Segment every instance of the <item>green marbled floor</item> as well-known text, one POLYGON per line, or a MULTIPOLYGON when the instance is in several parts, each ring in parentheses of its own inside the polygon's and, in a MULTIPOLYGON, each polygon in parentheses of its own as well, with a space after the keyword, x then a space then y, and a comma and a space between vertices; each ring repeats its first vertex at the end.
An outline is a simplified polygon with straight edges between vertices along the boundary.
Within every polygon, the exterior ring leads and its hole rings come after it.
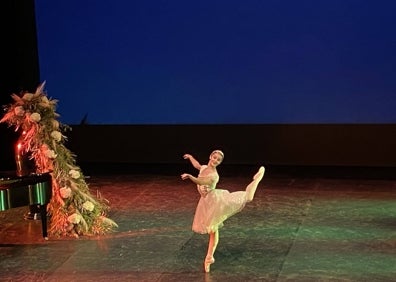
MULTIPOLYGON (((248 204, 242 212, 229 219, 220 233, 220 241, 215 255, 216 261, 212 266, 209 274, 204 274, 202 265, 207 246, 207 236, 191 232, 191 223, 199 194, 191 183, 181 181, 178 174, 93 174, 87 180, 93 191, 98 191, 111 202, 110 217, 120 225, 114 233, 102 237, 60 238, 49 238, 48 242, 41 238, 41 221, 24 219, 27 207, 12 209, 0 213, 0 281, 229 281, 396 281, 396 180, 383 178, 377 179, 338 177, 273 175, 269 169, 259 187, 253 202, 248 204)), ((244 188, 249 182, 255 171, 247 169, 246 173, 228 174, 220 179, 218 187, 236 191, 244 188)))

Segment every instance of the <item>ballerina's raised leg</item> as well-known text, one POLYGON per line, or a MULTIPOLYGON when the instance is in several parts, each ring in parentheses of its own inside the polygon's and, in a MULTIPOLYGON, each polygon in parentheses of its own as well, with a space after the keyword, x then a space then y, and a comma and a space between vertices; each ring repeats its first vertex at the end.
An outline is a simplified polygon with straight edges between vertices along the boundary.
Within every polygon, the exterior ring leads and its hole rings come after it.
POLYGON ((253 200, 257 187, 259 183, 262 179, 264 175, 265 171, 265 167, 261 166, 256 174, 254 175, 253 180, 246 188, 246 200, 247 202, 251 202, 253 200))

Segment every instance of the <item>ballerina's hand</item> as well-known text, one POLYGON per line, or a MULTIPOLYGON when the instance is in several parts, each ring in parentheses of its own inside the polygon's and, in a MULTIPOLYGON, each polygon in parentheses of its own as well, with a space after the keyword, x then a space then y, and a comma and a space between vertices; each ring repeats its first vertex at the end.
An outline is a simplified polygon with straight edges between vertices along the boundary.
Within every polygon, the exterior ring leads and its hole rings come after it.
POLYGON ((185 173, 181 175, 182 180, 188 179, 189 178, 189 174, 185 173))
POLYGON ((184 154, 183 157, 185 159, 190 159, 191 157, 191 155, 189 154, 184 154))

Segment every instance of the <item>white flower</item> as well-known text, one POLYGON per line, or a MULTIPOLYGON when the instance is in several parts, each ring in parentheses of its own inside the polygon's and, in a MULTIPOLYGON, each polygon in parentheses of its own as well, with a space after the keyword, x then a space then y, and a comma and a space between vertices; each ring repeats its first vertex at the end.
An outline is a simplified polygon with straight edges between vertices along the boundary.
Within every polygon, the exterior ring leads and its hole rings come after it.
POLYGON ((72 178, 77 179, 80 177, 80 172, 76 170, 73 169, 69 171, 69 174, 72 178))
POLYGON ((61 141, 62 134, 61 133, 61 132, 55 130, 51 132, 51 137, 57 141, 57 142, 61 141))
POLYGON ((53 121, 52 119, 52 125, 55 130, 59 128, 59 122, 58 121, 54 119, 53 121))
POLYGON ((94 204, 92 202, 88 201, 87 201, 82 204, 84 205, 82 205, 85 210, 92 211, 94 210, 94 204))
POLYGON ((34 94, 30 93, 26 93, 22 98, 23 100, 30 101, 33 97, 34 94))
POLYGON ((73 214, 68 217, 68 221, 71 223, 76 224, 80 223, 81 219, 81 215, 80 215, 76 213, 73 214))
POLYGON ((50 103, 47 97, 46 96, 42 96, 41 99, 40 106, 44 107, 45 108, 50 106, 50 103))
POLYGON ((65 199, 70 197, 72 192, 72 190, 68 187, 64 186, 66 187, 62 187, 60 190, 61 197, 65 199))
POLYGON ((30 116, 30 120, 34 122, 39 122, 41 119, 41 117, 39 113, 35 112, 36 113, 32 113, 30 116))
POLYGON ((44 154, 47 158, 53 159, 57 157, 57 155, 54 150, 49 149, 49 146, 47 144, 43 144, 41 147, 41 151, 43 155, 44 154))
POLYGON ((15 106, 14 112, 16 116, 23 116, 25 114, 25 110, 24 109, 22 106, 17 106, 16 108, 15 106))
POLYGON ((45 155, 49 158, 51 159, 55 159, 57 156, 57 155, 54 150, 48 149, 45 151, 45 155))

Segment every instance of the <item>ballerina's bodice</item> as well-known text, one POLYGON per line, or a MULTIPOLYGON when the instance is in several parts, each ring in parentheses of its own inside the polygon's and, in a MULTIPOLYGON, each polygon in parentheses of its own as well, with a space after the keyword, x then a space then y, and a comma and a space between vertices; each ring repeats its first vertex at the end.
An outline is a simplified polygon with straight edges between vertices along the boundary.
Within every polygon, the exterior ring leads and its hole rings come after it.
POLYGON ((219 180, 219 176, 217 172, 215 171, 207 173, 204 171, 207 167, 207 165, 203 165, 200 170, 198 177, 208 177, 212 179, 213 180, 211 184, 209 185, 197 185, 198 192, 199 192, 202 197, 206 197, 206 195, 215 189, 217 184, 219 180))

